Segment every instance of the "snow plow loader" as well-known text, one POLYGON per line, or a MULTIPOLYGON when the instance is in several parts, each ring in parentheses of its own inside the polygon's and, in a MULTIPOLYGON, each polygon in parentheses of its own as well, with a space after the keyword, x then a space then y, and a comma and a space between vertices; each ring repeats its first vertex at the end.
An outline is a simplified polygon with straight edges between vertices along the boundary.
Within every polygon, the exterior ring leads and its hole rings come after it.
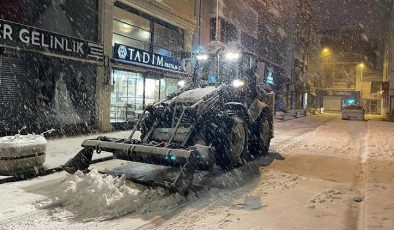
POLYGON ((63 165, 64 170, 70 173, 88 169, 94 152, 99 153, 104 151, 113 153, 114 158, 130 161, 174 167, 181 169, 175 179, 158 185, 183 194, 187 194, 193 182, 193 177, 196 170, 210 171, 216 165, 226 171, 230 170, 267 153, 273 133, 273 95, 268 87, 259 83, 264 81, 264 76, 258 76, 258 62, 253 54, 231 49, 232 54, 223 46, 217 47, 202 54, 198 54, 193 76, 183 88, 169 96, 163 101, 147 106, 128 138, 123 139, 119 138, 103 137, 85 140, 82 144, 83 149, 74 157, 63 165), (136 131, 141 131, 141 138, 137 140, 132 138, 136 131))

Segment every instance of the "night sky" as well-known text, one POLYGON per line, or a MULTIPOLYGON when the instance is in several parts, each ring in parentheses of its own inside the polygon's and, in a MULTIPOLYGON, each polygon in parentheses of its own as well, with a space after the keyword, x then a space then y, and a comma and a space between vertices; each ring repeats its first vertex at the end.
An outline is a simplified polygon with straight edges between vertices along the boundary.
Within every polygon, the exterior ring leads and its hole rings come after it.
POLYGON ((323 32, 327 30, 336 30, 346 26, 357 25, 361 27, 364 27, 368 36, 380 37, 380 33, 382 33, 384 26, 383 21, 389 10, 389 6, 392 0, 313 0, 314 8, 316 16, 318 29, 319 31, 323 32))

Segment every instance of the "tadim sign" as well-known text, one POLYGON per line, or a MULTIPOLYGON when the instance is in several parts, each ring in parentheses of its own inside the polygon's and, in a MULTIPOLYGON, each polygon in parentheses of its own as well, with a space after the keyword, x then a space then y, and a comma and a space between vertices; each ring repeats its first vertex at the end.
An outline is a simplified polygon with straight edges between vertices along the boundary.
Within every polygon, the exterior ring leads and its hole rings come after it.
POLYGON ((125 45, 115 43, 113 53, 114 59, 123 63, 130 64, 138 65, 156 68, 175 71, 179 72, 183 72, 180 61, 175 58, 154 53, 139 49, 134 47, 130 47, 125 45))
POLYGON ((99 44, 81 39, 47 31, 40 29, 0 19, 0 45, 6 45, 11 47, 31 49, 41 51, 45 53, 50 53, 67 56, 81 58, 96 60, 103 60, 103 46, 99 44))

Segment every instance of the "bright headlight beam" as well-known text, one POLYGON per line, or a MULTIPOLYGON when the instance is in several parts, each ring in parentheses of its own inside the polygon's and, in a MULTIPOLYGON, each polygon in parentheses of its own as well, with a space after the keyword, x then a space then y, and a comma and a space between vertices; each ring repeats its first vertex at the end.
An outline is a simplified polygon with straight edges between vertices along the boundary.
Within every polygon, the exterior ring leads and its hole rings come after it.
POLYGON ((244 81, 238 79, 234 79, 236 80, 233 80, 232 85, 234 88, 239 88, 244 86, 245 85, 244 81))
POLYGON ((208 59, 208 55, 206 54, 198 54, 200 55, 196 55, 196 59, 201 61, 202 60, 207 60, 208 59))
POLYGON ((238 60, 240 58, 241 54, 237 52, 229 52, 225 53, 225 59, 230 60, 230 61, 233 60, 238 60))
POLYGON ((183 80, 182 80, 178 82, 178 87, 179 85, 182 89, 186 84, 187 83, 183 80))

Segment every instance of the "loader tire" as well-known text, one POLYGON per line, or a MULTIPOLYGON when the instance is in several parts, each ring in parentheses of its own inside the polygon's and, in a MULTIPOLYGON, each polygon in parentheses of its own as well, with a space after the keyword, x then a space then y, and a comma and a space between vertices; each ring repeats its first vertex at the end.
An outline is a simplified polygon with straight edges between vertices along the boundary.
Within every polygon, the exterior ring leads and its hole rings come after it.
POLYGON ((215 140, 213 144, 216 150, 216 164, 221 168, 226 171, 232 170, 233 168, 237 167, 243 163, 247 153, 248 153, 248 129, 245 120, 237 116, 233 116, 226 119, 224 119, 220 122, 218 130, 215 133, 215 140))
POLYGON ((262 156, 268 154, 270 143, 272 136, 272 116, 269 110, 263 110, 260 115, 258 119, 255 123, 251 129, 251 134, 255 136, 253 138, 250 142, 250 154, 252 158, 257 158, 262 156))

